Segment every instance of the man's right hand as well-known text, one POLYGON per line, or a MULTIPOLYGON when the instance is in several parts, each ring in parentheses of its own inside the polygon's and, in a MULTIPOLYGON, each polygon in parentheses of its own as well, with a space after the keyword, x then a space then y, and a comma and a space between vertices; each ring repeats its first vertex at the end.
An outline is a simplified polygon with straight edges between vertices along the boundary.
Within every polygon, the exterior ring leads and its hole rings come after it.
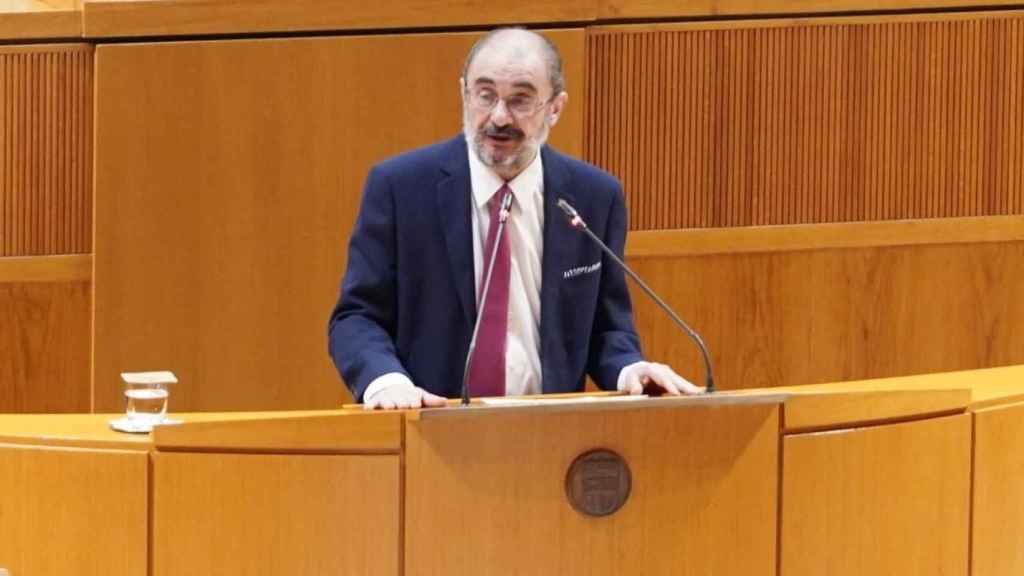
POLYGON ((406 381, 407 382, 396 382, 377 391, 370 398, 364 398, 364 408, 368 410, 380 409, 384 410, 407 409, 425 407, 441 407, 446 405, 446 398, 435 395, 406 381))

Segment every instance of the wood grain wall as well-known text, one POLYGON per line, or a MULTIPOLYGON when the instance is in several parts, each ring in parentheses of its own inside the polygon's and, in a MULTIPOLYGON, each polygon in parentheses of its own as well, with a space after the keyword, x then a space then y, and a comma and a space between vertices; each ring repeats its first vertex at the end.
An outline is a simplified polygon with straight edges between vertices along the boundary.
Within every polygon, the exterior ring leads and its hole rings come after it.
POLYGON ((76 281, 16 282, 0 282, 0 412, 50 413, 57 412, 88 412, 91 407, 90 363, 91 317, 91 281, 87 276, 76 281))
MULTIPOLYGON (((724 389, 817 383, 957 370, 1024 363, 1019 327, 1024 318, 1024 217, 978 219, 792 226, 754 229, 641 232, 634 234, 627 255, 639 274, 705 338, 715 367, 717 384, 724 389)), ((647 356, 673 364, 692 381, 703 381, 703 366, 693 344, 644 296, 633 290, 637 325, 647 356)))
POLYGON ((90 359, 91 337, 91 268, 92 162, 92 46, 72 45, 0 46, 0 412, 84 412, 91 407, 90 359))
POLYGON ((634 230, 744 226, 1017 214, 1024 212, 1024 22, 1020 13, 988 14, 702 24, 598 28, 588 31, 586 157, 622 178, 632 210, 630 225, 634 230))

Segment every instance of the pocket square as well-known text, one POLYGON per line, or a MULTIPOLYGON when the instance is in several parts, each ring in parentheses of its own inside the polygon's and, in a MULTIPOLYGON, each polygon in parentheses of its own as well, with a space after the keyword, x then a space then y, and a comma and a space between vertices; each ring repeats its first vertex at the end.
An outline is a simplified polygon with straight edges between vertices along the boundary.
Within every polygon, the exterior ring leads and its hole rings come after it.
POLYGON ((570 279, 579 276, 596 272, 601 269, 601 260, 590 265, 574 267, 563 272, 563 279, 570 279))

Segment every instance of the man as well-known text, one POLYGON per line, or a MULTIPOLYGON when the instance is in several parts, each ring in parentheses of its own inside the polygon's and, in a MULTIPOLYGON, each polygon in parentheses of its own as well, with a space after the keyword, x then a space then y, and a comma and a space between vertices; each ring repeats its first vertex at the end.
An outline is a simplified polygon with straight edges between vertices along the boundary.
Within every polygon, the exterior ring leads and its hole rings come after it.
POLYGON ((648 384, 672 394, 701 392, 666 366, 642 361, 623 273, 586 236, 570 227, 555 202, 563 198, 576 208, 593 230, 621 255, 628 223, 620 184, 610 175, 544 146, 551 127, 555 125, 567 101, 558 50, 544 36, 520 29, 499 29, 483 37, 469 52, 460 82, 464 115, 464 135, 399 156, 375 166, 367 177, 361 209, 350 241, 348 267, 329 327, 329 349, 338 370, 356 398, 370 408, 389 409, 439 405, 460 394, 465 376, 473 396, 580 391, 587 372, 600 387, 640 394, 648 384), (479 307, 483 313, 471 365, 465 363, 479 307), (483 287, 487 269, 492 270, 486 296, 483 287))

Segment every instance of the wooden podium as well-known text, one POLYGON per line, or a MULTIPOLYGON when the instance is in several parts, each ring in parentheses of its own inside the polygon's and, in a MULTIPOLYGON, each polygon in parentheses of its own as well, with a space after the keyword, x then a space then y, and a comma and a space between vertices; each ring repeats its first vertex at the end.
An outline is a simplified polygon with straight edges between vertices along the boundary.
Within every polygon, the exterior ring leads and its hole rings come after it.
MULTIPOLYGON (((395 575, 581 574, 843 576, 878 574, 1014 575, 1024 568, 1024 453, 1011 448, 1024 429, 1024 366, 948 374, 730 393, 704 397, 629 400, 575 395, 572 401, 508 407, 478 407, 383 413, 351 409, 310 412, 181 414, 184 424, 162 427, 147 437, 109 431, 105 415, 0 415, 0 566, 15 576, 324 574, 395 575), (589 517, 569 503, 567 474, 575 459, 596 448, 620 455, 630 471, 629 497, 615 513, 589 517)), ((592 489, 605 490, 604 478, 589 479, 592 489)))
POLYGON ((162 428, 155 434, 153 466, 153 575, 196 574, 630 574, 772 574, 774 570, 780 394, 751 395, 631 401, 593 399, 569 404, 414 411, 406 414, 358 413, 235 422, 209 422, 162 428), (575 510, 566 497, 566 476, 575 458, 593 449, 609 449, 626 461, 632 481, 629 498, 617 513, 593 518, 575 510), (734 553, 732 545, 742 541, 743 554, 734 553))

